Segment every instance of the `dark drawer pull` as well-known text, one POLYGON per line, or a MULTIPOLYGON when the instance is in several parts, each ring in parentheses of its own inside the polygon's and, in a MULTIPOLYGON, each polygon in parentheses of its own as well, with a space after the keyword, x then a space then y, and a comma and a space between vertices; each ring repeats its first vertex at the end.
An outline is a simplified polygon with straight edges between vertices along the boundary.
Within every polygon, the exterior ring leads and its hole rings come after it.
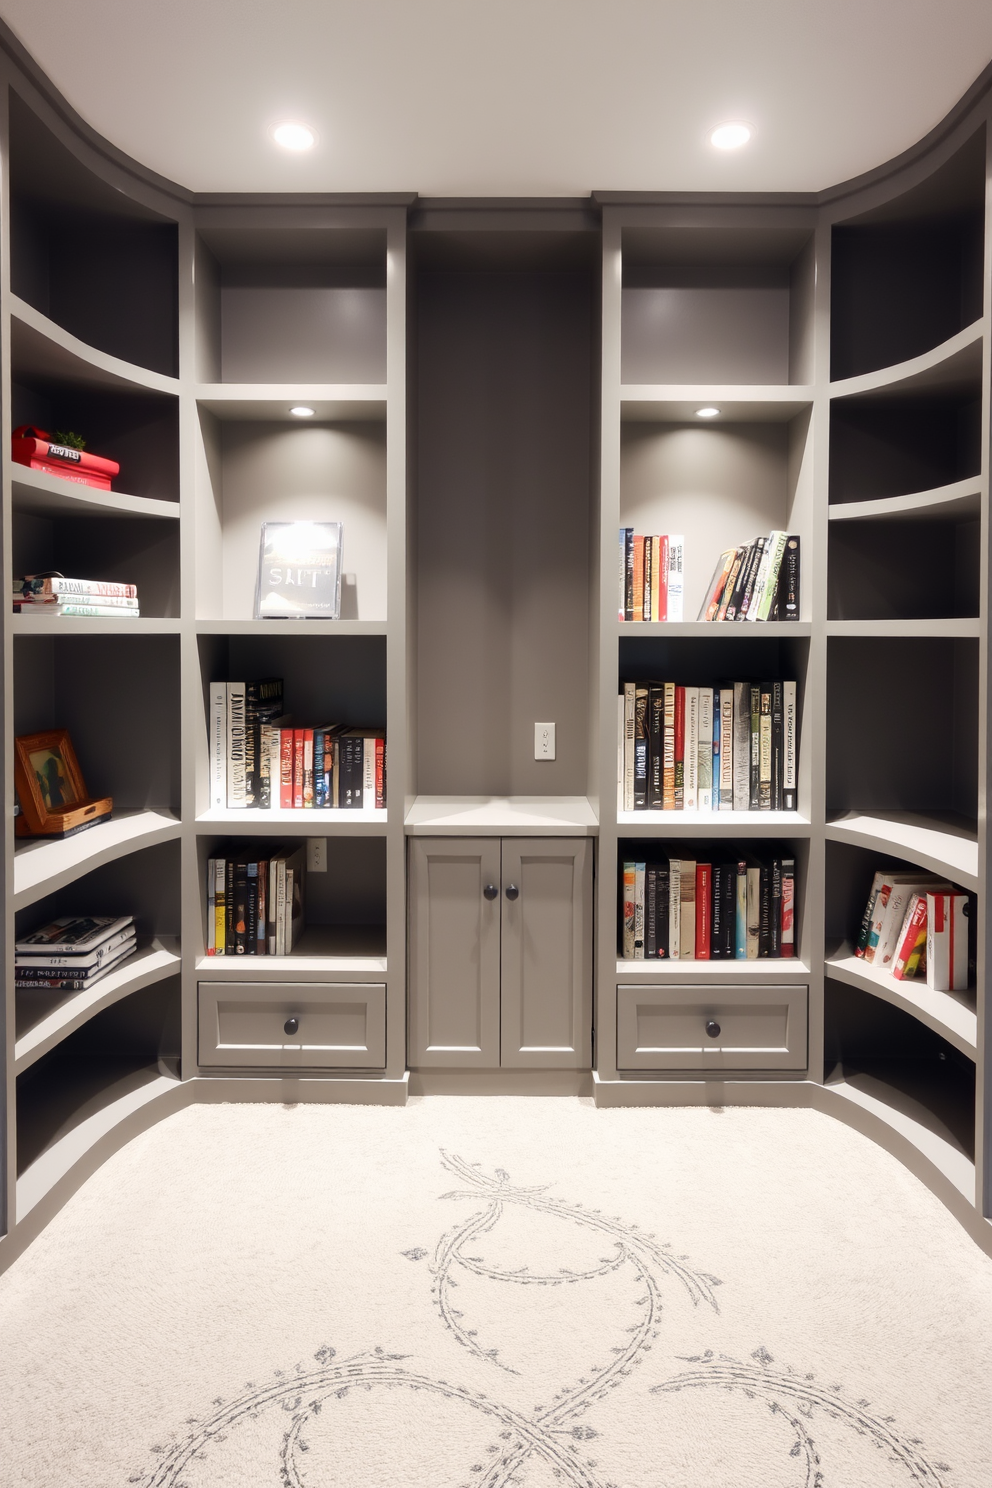
POLYGON ((287 1035, 293 1035, 297 1033, 299 1029, 299 1020, 295 1017, 289 1017, 284 1024, 284 1033, 287 1035))
POLYGON ((484 898, 488 901, 492 901, 498 897, 498 888, 492 884, 488 884, 484 887, 483 892, 484 898))
POLYGON ((717 1038, 721 1033, 721 1027, 719 1023, 712 1018, 706 1021, 705 1030, 708 1036, 712 1038, 717 1038))
POLYGON ((519 896, 519 888, 513 884, 509 884, 505 890, 506 898, 511 901, 515 901, 519 896))

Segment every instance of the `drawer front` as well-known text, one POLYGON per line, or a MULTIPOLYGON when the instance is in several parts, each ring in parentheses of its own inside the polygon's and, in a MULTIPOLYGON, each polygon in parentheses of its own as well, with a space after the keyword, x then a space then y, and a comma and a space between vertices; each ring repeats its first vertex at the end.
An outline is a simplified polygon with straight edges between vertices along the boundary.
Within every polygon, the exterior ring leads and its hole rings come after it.
POLYGON ((746 987, 667 985, 619 985, 617 1018, 618 1068, 626 1070, 679 1070, 708 1071, 803 1069, 807 1068, 807 986, 752 986, 746 987))
POLYGON ((385 1064, 385 984, 330 983, 245 983, 200 981, 198 988, 199 1030, 199 1064, 203 1067, 245 1066, 279 1068, 383 1068, 385 1064), (286 1032, 286 1023, 295 1019, 297 1027, 286 1032))

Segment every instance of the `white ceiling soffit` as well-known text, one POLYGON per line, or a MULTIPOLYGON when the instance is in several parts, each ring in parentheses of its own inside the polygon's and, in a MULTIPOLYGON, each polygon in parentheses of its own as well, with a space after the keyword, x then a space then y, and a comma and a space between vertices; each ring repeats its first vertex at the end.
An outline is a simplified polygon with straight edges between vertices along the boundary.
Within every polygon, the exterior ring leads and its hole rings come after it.
POLYGON ((113 144, 170 179, 197 191, 417 191, 424 195, 583 195, 592 190, 819 190, 879 165, 913 144, 939 122, 992 58, 991 0, 491 0, 119 0, 0 0, 0 14, 75 109, 113 144), (284 119, 302 119, 317 129, 318 145, 306 156, 289 156, 271 141, 269 129, 284 119), (753 141, 737 154, 719 154, 707 141, 713 126, 737 118, 754 126, 753 141))

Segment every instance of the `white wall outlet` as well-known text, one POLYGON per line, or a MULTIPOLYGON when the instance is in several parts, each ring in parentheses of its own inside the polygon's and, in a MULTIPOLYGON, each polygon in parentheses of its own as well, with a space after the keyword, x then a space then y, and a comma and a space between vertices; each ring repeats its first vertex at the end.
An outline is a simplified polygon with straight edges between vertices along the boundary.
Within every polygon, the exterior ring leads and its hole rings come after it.
POLYGON ((536 760, 556 760, 556 726, 554 722, 538 723, 534 725, 535 734, 534 739, 534 756, 536 760))
POLYGON ((310 872, 315 873, 327 873, 327 838, 313 837, 308 839, 307 865, 310 872))

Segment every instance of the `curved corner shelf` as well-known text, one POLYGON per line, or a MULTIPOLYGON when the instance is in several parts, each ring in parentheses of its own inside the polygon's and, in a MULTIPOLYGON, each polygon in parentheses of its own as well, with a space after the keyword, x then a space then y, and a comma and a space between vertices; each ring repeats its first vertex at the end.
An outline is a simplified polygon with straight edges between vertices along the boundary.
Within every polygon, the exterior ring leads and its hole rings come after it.
POLYGON ((16 839, 14 859, 14 885, 13 908, 18 911, 91 871, 131 852, 177 838, 181 829, 179 820, 167 808, 119 810, 108 822, 102 822, 74 836, 62 840, 36 839, 16 839))
POLYGON ((197 815, 195 826, 198 834, 217 833, 236 835, 326 835, 341 836, 354 835, 373 836, 386 834, 388 812, 384 809, 343 809, 339 808, 305 809, 237 809, 215 808, 197 815))
POLYGON ((787 422, 813 405, 814 388, 804 385, 696 385, 625 384, 620 387, 620 417, 624 422, 687 422, 699 424, 696 414, 700 405, 711 404, 720 408, 721 419, 712 421, 710 428, 729 422, 787 422))
POLYGON ((31 1003, 40 1004, 48 1010, 30 1022, 19 1016, 18 1023, 24 1023, 23 1031, 17 1035, 14 1052, 15 1074, 20 1074, 72 1032, 105 1008, 139 990, 177 972, 181 964, 178 938, 162 936, 140 945, 135 953, 88 991, 66 994, 53 991, 18 991, 17 1015, 35 1011, 31 1003))
POLYGON ((119 620, 111 617, 87 618, 62 615, 36 615, 22 613, 11 616, 11 632, 13 636, 68 635, 178 635, 181 627, 179 619, 142 617, 131 620, 119 620))
POLYGON ((900 496, 850 502, 834 502, 828 506, 828 518, 831 522, 867 520, 929 520, 946 518, 953 519, 979 517, 981 510, 982 478, 978 476, 924 491, 900 496))
POLYGON ((178 519, 180 515, 180 502, 104 491, 13 463, 11 467, 12 510, 42 517, 70 517, 74 516, 178 519))
POLYGON ((811 829, 810 821, 794 811, 674 811, 617 811, 617 832, 622 837, 661 837, 690 839, 694 837, 809 837, 811 829))
POLYGON ((15 373, 48 380, 68 382, 122 391, 158 393, 179 397, 179 383, 177 379, 141 367, 100 351, 75 337, 26 302, 12 295, 10 299, 11 365, 15 373))
POLYGON ((739 960, 689 960, 675 959, 632 961, 617 959, 617 981, 627 980, 698 981, 716 985, 723 984, 765 985, 769 982, 801 982, 810 976, 810 965, 797 957, 739 960))
POLYGON ((982 632, 982 623, 977 617, 956 618, 861 620, 827 620, 824 633, 829 637, 898 638, 914 639, 919 638, 978 638, 982 632))
POLYGON ((859 1129, 895 1155, 946 1202, 950 1199, 955 1213, 970 1229, 975 1219, 975 1164, 960 1148, 945 1126, 925 1105, 873 1075, 847 1074, 827 1080, 814 1103, 859 1129))
POLYGON ((313 636, 385 636, 387 632, 387 621, 337 620, 263 620, 245 619, 221 620, 199 620, 195 622, 195 632, 200 635, 245 635, 291 637, 313 636))
POLYGON ((771 638, 809 638, 813 629, 809 621, 791 622, 778 621, 754 622, 709 622, 701 621, 665 622, 622 621, 617 620, 617 634, 621 639, 633 636, 668 638, 697 638, 728 640, 745 638, 754 639, 764 636, 771 638))
POLYGON ((826 839, 872 849, 904 858, 922 868, 945 875, 963 888, 979 892, 979 869, 977 836, 975 828, 963 819, 920 813, 850 813, 826 823, 825 833, 826 839))
POLYGON ((900 980, 855 956, 849 945, 845 945, 825 960, 825 971, 827 975, 880 998, 913 1016, 974 1061, 977 1057, 977 1015, 971 1003, 975 1002, 976 993, 937 992, 919 980, 900 980))
POLYGON ((293 404, 305 404, 314 408, 314 416, 307 425, 329 421, 380 421, 386 417, 387 389, 386 384, 198 384, 195 394, 198 405, 222 420, 250 420, 283 421, 297 426, 301 422, 288 411, 293 404))
POLYGON ((126 1141, 191 1100, 193 1092, 160 1062, 112 1071, 99 1064, 80 1061, 75 1073, 67 1071, 59 1091, 59 1107, 65 1111, 65 1120, 54 1138, 16 1180, 16 1218, 19 1223, 65 1179, 74 1188, 126 1141))
POLYGON ((924 392, 931 390, 949 390, 981 379, 983 322, 977 320, 954 336, 926 353, 899 364, 831 383, 830 399, 854 397, 884 397, 896 394, 924 392))

